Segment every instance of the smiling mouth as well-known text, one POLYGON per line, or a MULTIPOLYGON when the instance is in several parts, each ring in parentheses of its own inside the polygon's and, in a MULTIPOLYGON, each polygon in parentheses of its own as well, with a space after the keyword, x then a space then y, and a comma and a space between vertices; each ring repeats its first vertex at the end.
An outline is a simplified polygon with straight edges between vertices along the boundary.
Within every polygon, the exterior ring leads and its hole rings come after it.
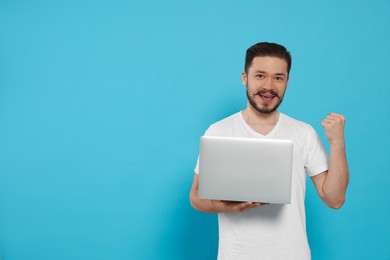
POLYGON ((260 96, 267 99, 271 99, 277 96, 269 93, 263 93, 258 95, 260 96))

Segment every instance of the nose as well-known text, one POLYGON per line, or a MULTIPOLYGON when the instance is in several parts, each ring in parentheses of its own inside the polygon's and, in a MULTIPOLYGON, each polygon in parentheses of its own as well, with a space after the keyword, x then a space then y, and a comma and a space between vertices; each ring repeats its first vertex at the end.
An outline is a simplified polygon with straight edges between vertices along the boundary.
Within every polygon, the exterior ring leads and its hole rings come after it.
POLYGON ((272 79, 273 78, 269 77, 264 80, 263 89, 269 90, 274 89, 272 79))

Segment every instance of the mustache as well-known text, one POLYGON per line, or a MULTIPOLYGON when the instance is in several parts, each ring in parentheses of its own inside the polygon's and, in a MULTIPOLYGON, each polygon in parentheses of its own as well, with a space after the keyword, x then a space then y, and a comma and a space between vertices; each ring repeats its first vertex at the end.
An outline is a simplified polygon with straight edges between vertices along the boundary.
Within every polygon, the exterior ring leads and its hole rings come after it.
POLYGON ((259 95, 268 94, 272 95, 276 97, 279 97, 278 93, 274 90, 270 89, 272 90, 268 90, 262 89, 258 91, 255 95, 259 95))

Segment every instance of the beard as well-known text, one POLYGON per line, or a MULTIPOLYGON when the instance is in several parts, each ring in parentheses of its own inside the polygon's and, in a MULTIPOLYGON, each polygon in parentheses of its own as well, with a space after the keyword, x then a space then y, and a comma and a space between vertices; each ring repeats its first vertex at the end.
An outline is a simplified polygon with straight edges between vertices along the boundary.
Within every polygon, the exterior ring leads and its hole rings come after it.
POLYGON ((272 90, 265 90, 263 89, 258 91, 257 93, 253 94, 248 91, 248 85, 246 88, 246 92, 248 100, 250 104, 254 109, 260 113, 265 114, 270 114, 277 110, 281 103, 282 103, 283 99, 284 96, 279 96, 279 95, 276 91, 272 90), (274 96, 273 99, 277 99, 277 100, 276 104, 272 105, 273 104, 268 104, 260 105, 256 103, 255 99, 256 95, 262 95, 264 94, 268 94, 274 96))

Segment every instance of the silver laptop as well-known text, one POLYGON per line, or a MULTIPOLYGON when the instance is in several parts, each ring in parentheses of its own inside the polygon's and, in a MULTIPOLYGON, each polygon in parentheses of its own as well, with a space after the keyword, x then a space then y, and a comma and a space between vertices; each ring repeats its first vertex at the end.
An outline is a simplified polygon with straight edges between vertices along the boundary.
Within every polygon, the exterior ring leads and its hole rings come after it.
POLYGON ((203 199, 260 202, 275 204, 289 204, 291 201, 291 185, 293 153, 293 142, 289 140, 245 138, 202 136, 200 140, 199 175, 199 197, 203 199))

